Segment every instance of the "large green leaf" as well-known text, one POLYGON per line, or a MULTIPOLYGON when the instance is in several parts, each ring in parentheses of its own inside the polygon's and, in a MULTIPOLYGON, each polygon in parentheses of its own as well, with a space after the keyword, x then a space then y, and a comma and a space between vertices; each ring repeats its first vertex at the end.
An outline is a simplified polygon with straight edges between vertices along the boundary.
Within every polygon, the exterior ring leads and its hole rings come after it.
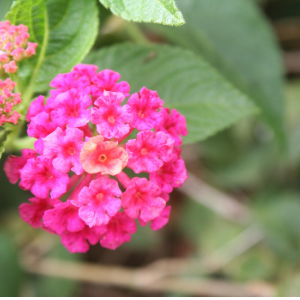
POLYGON ((151 29, 156 31, 172 42, 191 49, 196 53, 203 55, 213 65, 217 68, 232 82, 239 88, 250 95, 255 102, 262 110, 264 119, 274 128, 278 136, 283 137, 283 127, 282 123, 283 111, 283 72, 281 55, 270 26, 252 0, 228 0, 224 1, 216 0, 177 0, 178 6, 185 17, 186 24, 178 28, 174 28, 157 25, 151 25, 151 29))
POLYGON ((12 0, 1 0, 0 3, 0 21, 4 19, 6 14, 9 10, 11 5, 12 5, 12 0))
POLYGON ((37 54, 30 59, 24 61, 20 69, 21 84, 26 92, 24 98, 29 97, 33 91, 44 91, 48 89, 49 82, 59 73, 70 71, 73 66, 81 61, 91 48, 95 39, 97 33, 98 23, 97 9, 95 0, 16 0, 5 19, 11 20, 13 24, 24 24, 29 27, 30 41, 38 43, 37 54))
POLYGON ((91 54, 86 60, 87 63, 93 63, 97 65, 102 69, 109 68, 119 72, 123 79, 127 80, 131 86, 131 92, 135 92, 144 86, 157 91, 168 107, 178 109, 187 119, 189 135, 184 139, 185 142, 192 143, 203 139, 230 125, 245 116, 254 112, 256 108, 246 96, 240 92, 200 57, 195 55, 189 51, 178 48, 174 48, 166 45, 162 46, 157 45, 149 46, 123 44, 98 51, 91 54))
POLYGON ((7 234, 1 232, 0 235, 0 297, 15 297, 19 296, 20 291, 20 287, 23 274, 18 262, 18 258, 17 251, 12 241, 7 234))
POLYGON ((167 25, 173 25, 178 26, 184 24, 185 22, 181 13, 177 8, 174 0, 99 0, 106 8, 110 8, 115 15, 120 16, 125 19, 130 21, 141 22, 150 22, 162 24, 167 25))

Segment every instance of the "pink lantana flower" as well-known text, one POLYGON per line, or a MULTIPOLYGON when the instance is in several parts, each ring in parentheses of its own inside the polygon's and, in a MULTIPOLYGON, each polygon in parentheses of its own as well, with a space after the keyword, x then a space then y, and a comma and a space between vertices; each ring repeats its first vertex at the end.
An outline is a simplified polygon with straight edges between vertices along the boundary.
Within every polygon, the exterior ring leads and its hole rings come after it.
POLYGON ((67 186, 69 182, 69 176, 55 169, 52 165, 52 161, 42 156, 39 156, 35 158, 28 159, 24 167, 20 171, 20 179, 21 177, 20 186, 22 189, 29 190, 37 197, 44 198, 48 197, 50 191, 51 198, 57 198, 66 192, 67 186))
POLYGON ((86 225, 82 230, 74 232, 66 232, 62 233, 61 238, 62 243, 71 253, 75 253, 79 252, 83 253, 88 251, 89 249, 89 242, 92 246, 93 245, 97 244, 102 237, 106 230, 106 226, 102 226, 90 228, 86 225))
POLYGON ((158 170, 164 163, 171 159, 174 141, 169 135, 162 132, 143 131, 137 134, 137 139, 133 140, 129 140, 126 144, 126 151, 128 152, 129 156, 128 166, 133 169, 135 173, 139 173, 144 171, 149 172, 153 172, 158 170))
POLYGON ((154 128, 158 131, 164 131, 164 132, 169 134, 174 140, 175 141, 174 145, 176 146, 180 146, 182 144, 182 140, 180 136, 185 136, 187 135, 187 131, 186 120, 184 116, 179 113, 176 109, 172 109, 171 114, 170 116, 170 112, 169 108, 165 108, 161 110, 162 118, 161 122, 154 128))
POLYGON ((42 224, 42 219, 45 212, 46 211, 53 208, 55 204, 57 204, 61 202, 57 199, 47 198, 44 199, 35 197, 29 199, 30 204, 28 203, 24 203, 19 206, 19 210, 22 220, 26 222, 32 226, 32 227, 37 228, 41 226, 42 224))
POLYGON ((34 150, 30 149, 25 149, 21 150, 21 157, 16 156, 12 155, 9 156, 4 165, 4 170, 9 181, 13 184, 17 183, 19 181, 20 177, 20 171, 24 166, 26 164, 27 160, 31 158, 35 158, 37 154, 34 150))
POLYGON ((124 81, 117 83, 117 81, 121 78, 120 74, 111 70, 106 69, 98 73, 92 80, 93 84, 91 87, 91 93, 92 97, 96 100, 97 98, 102 96, 103 92, 106 91, 116 92, 124 94, 125 97, 129 96, 130 87, 128 83, 124 81))
MULTIPOLYGON (((159 216, 152 220, 150 226, 151 229, 155 231, 159 230, 160 229, 166 225, 168 223, 171 211, 171 206, 166 206, 162 211, 159 216)), ((143 227, 147 225, 148 222, 144 222, 140 217, 138 219, 140 223, 143 227)))
POLYGON ((129 98, 128 103, 132 107, 133 116, 131 126, 140 130, 150 130, 156 126, 162 121, 162 117, 158 110, 162 108, 164 103, 159 97, 156 91, 152 91, 144 87, 138 92, 140 93, 135 93, 129 98))
POLYGON ((99 135, 91 138, 84 145, 81 152, 80 157, 80 161, 85 171, 89 173, 97 173, 115 175, 121 172, 126 165, 128 160, 128 155, 126 151, 122 148, 117 146, 119 142, 105 141, 103 137, 99 135))
POLYGON ((72 90, 70 89, 74 89, 82 91, 88 91, 89 81, 86 77, 78 77, 78 74, 74 72, 70 72, 72 73, 62 74, 58 74, 54 80, 50 82, 50 87, 57 88, 55 89, 50 91, 51 96, 55 97, 63 93, 72 90))
POLYGON ((51 114, 52 119, 60 126, 79 127, 86 125, 89 121, 90 117, 90 110, 87 108, 92 104, 90 97, 86 94, 80 93, 75 89, 71 89, 71 90, 61 94, 57 95, 55 99, 55 107, 51 114))
POLYGON ((155 231, 160 229, 166 225, 168 223, 171 211, 171 206, 166 206, 158 217, 152 220, 151 223, 150 228, 155 231))
MULTIPOLYGON (((9 180, 13 183, 19 182, 21 188, 32 192, 36 196, 20 206, 20 213, 23 220, 33 226, 60 236, 63 245, 72 253, 88 251, 90 244, 94 245, 99 242, 102 247, 114 249, 129 241, 137 228, 137 221, 144 227, 149 221, 151 230, 158 230, 167 224, 172 206, 165 206, 174 187, 178 187, 188 178, 183 160, 180 158, 181 150, 174 145, 181 145, 181 136, 186 134, 185 119, 174 109, 170 115, 168 109, 162 108, 163 102, 156 92, 143 87, 139 93, 132 95, 126 105, 122 104, 129 93, 129 84, 125 82, 118 82, 120 75, 112 70, 97 71, 97 66, 78 64, 70 73, 58 75, 50 84, 54 89, 50 91, 51 96, 45 101, 44 96, 40 96, 30 105, 26 118, 28 122, 28 135, 36 139, 33 150, 25 149, 21 151, 22 157, 10 156, 3 167, 9 180), (147 172, 143 178, 130 178, 128 167, 136 173, 147 172)), ((12 113, 12 108, 21 101, 19 94, 12 94, 15 83, 7 79, 0 82, 0 125, 4 122, 17 122, 19 115, 12 113)), ((9 41, 5 46, 17 60, 27 52, 17 48, 9 41)), ((9 63, 10 56, 0 53, 0 63, 9 63)), ((33 52, 33 47, 29 44, 27 50, 33 52)), ((0 29, 8 25, 0 23, 0 29)), ((21 42, 22 36, 16 42, 21 42)), ((21 25, 18 30, 23 30, 21 25)))
POLYGON ((78 175, 83 173, 83 168, 79 160, 80 152, 83 145, 83 139, 84 135, 82 131, 76 128, 68 128, 64 131, 59 127, 45 138, 43 140, 44 147, 43 151, 43 155, 48 158, 52 158, 52 163, 54 168, 59 171, 65 173, 69 172, 71 170, 78 175))
POLYGON ((97 74, 98 67, 94 65, 81 64, 77 64, 73 69, 73 73, 78 77, 76 78, 80 78, 84 77, 86 81, 88 79, 89 85, 92 84, 92 80, 97 74))
POLYGON ((111 218, 120 210, 121 206, 121 201, 118 197, 122 196, 122 192, 119 187, 117 181, 103 177, 94 180, 90 183, 89 187, 84 187, 81 191, 78 196, 79 212, 79 217, 90 227, 103 225, 108 223, 111 218))
POLYGON ((132 118, 131 107, 128 105, 121 106, 120 104, 125 98, 124 94, 111 92, 104 91, 103 95, 94 103, 100 108, 92 108, 91 115, 91 122, 96 125, 98 133, 108 139, 115 138, 121 138, 129 132, 130 128, 129 124, 132 118))
POLYGON ((18 104, 22 102, 20 95, 20 93, 12 93, 16 83, 11 80, 11 79, 8 78, 4 80, 5 81, 0 80, 0 126, 5 123, 10 123, 17 124, 18 121, 21 116, 21 114, 15 110, 13 110, 18 104))
POLYGON ((44 111, 39 113, 36 116, 32 117, 27 130, 27 134, 32 137, 37 138, 37 139, 46 137, 48 135, 54 131, 58 126, 52 119, 49 113, 44 111))
POLYGON ((10 21, 0 22, 0 71, 3 67, 6 73, 15 73, 18 68, 15 62, 31 56, 35 54, 36 50, 37 44, 28 42, 30 35, 29 35, 27 26, 21 24, 17 26, 13 25, 10 25, 10 21))
POLYGON ((52 230, 58 234, 61 234, 65 232, 76 232, 85 229, 85 223, 79 218, 78 213, 78 207, 72 204, 72 201, 68 200, 65 203, 61 202, 55 204, 53 208, 45 212, 43 217, 44 225, 52 230))
POLYGON ((172 159, 164 164, 164 165, 155 172, 150 173, 150 180, 158 185, 163 193, 172 193, 173 187, 178 188, 181 186, 188 177, 184 162, 182 158, 179 158, 180 154, 180 149, 176 148, 172 155, 172 159))
POLYGON ((139 217, 145 222, 152 220, 160 215, 166 204, 166 201, 159 196, 161 192, 159 187, 155 184, 146 180, 146 178, 142 178, 135 177, 131 181, 125 192, 122 195, 122 205, 126 214, 132 218, 137 218, 139 217))
POLYGON ((131 238, 131 235, 135 233, 137 229, 137 227, 135 221, 129 217, 126 213, 122 212, 118 212, 115 216, 111 218, 109 223, 106 225, 107 229, 103 236, 103 237, 100 241, 100 243, 102 247, 114 250, 125 242, 129 242, 131 238))
POLYGON ((45 110, 46 108, 44 103, 45 99, 45 97, 40 95, 33 101, 32 101, 27 113, 26 118, 26 119, 29 123, 33 117, 34 117, 45 110))

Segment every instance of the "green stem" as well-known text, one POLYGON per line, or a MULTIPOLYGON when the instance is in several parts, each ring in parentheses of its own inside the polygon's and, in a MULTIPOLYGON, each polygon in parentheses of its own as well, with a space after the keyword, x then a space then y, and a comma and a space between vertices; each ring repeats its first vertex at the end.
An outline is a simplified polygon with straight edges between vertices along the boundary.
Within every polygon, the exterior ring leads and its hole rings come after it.
POLYGON ((125 21, 124 24, 125 29, 132 40, 134 40, 136 43, 146 45, 150 45, 151 43, 145 36, 143 32, 140 28, 136 23, 132 22, 125 21))

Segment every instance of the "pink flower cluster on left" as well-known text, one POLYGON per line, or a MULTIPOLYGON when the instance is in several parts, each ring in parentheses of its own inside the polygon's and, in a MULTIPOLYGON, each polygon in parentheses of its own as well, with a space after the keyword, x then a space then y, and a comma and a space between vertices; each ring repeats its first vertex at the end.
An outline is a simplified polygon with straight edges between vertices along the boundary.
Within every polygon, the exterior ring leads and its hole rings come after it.
POLYGON ((13 25, 10 25, 10 21, 6 21, 4 22, 0 22, 0 71, 3 67, 5 73, 14 73, 18 70, 16 63, 24 58, 27 58, 35 54, 37 45, 36 43, 27 42, 30 36, 28 32, 28 27, 22 24, 17 26, 13 25))
POLYGON ((166 206, 173 188, 179 188, 187 178, 184 162, 180 156, 181 137, 187 134, 185 117, 174 109, 163 108, 164 103, 155 92, 144 87, 137 93, 129 95, 130 87, 126 81, 119 82, 120 75, 112 70, 97 71, 97 66, 79 64, 69 73, 58 75, 49 85, 54 88, 50 92, 51 96, 45 101, 42 95, 32 102, 26 117, 28 122, 28 135, 35 138, 35 150, 27 149, 21 150, 22 157, 10 156, 5 163, 4 169, 10 182, 14 184, 18 182, 22 189, 31 191, 34 197, 29 199, 29 203, 23 203, 19 208, 22 219, 35 228, 40 227, 48 232, 60 235, 63 245, 71 252, 86 252, 90 245, 100 242, 101 246, 111 249, 115 249, 125 242, 129 242, 137 227, 137 220, 143 227, 149 222, 153 230, 161 229, 168 222, 171 206, 166 206), (128 169, 140 175, 132 178, 128 177, 128 169))
MULTIPOLYGON (((37 44, 28 42, 29 35, 27 26, 21 24, 17 26, 11 25, 9 20, 4 22, 0 22, 0 72, 3 68, 5 73, 15 73, 17 70, 16 62, 34 55, 37 44)), ((22 102, 20 95, 20 93, 12 93, 16 83, 8 78, 4 81, 0 80, 0 126, 4 123, 8 122, 9 123, 17 124, 18 120, 22 115, 12 108, 22 102)))

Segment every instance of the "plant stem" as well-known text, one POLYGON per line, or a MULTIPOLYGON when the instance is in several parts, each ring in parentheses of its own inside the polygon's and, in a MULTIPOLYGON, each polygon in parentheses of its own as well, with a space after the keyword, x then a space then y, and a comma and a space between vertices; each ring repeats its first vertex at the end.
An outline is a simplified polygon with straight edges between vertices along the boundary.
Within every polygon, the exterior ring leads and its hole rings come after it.
POLYGON ((151 43, 145 36, 143 32, 137 24, 133 22, 124 21, 124 25, 125 29, 132 40, 139 44, 148 45, 152 44, 151 43))

